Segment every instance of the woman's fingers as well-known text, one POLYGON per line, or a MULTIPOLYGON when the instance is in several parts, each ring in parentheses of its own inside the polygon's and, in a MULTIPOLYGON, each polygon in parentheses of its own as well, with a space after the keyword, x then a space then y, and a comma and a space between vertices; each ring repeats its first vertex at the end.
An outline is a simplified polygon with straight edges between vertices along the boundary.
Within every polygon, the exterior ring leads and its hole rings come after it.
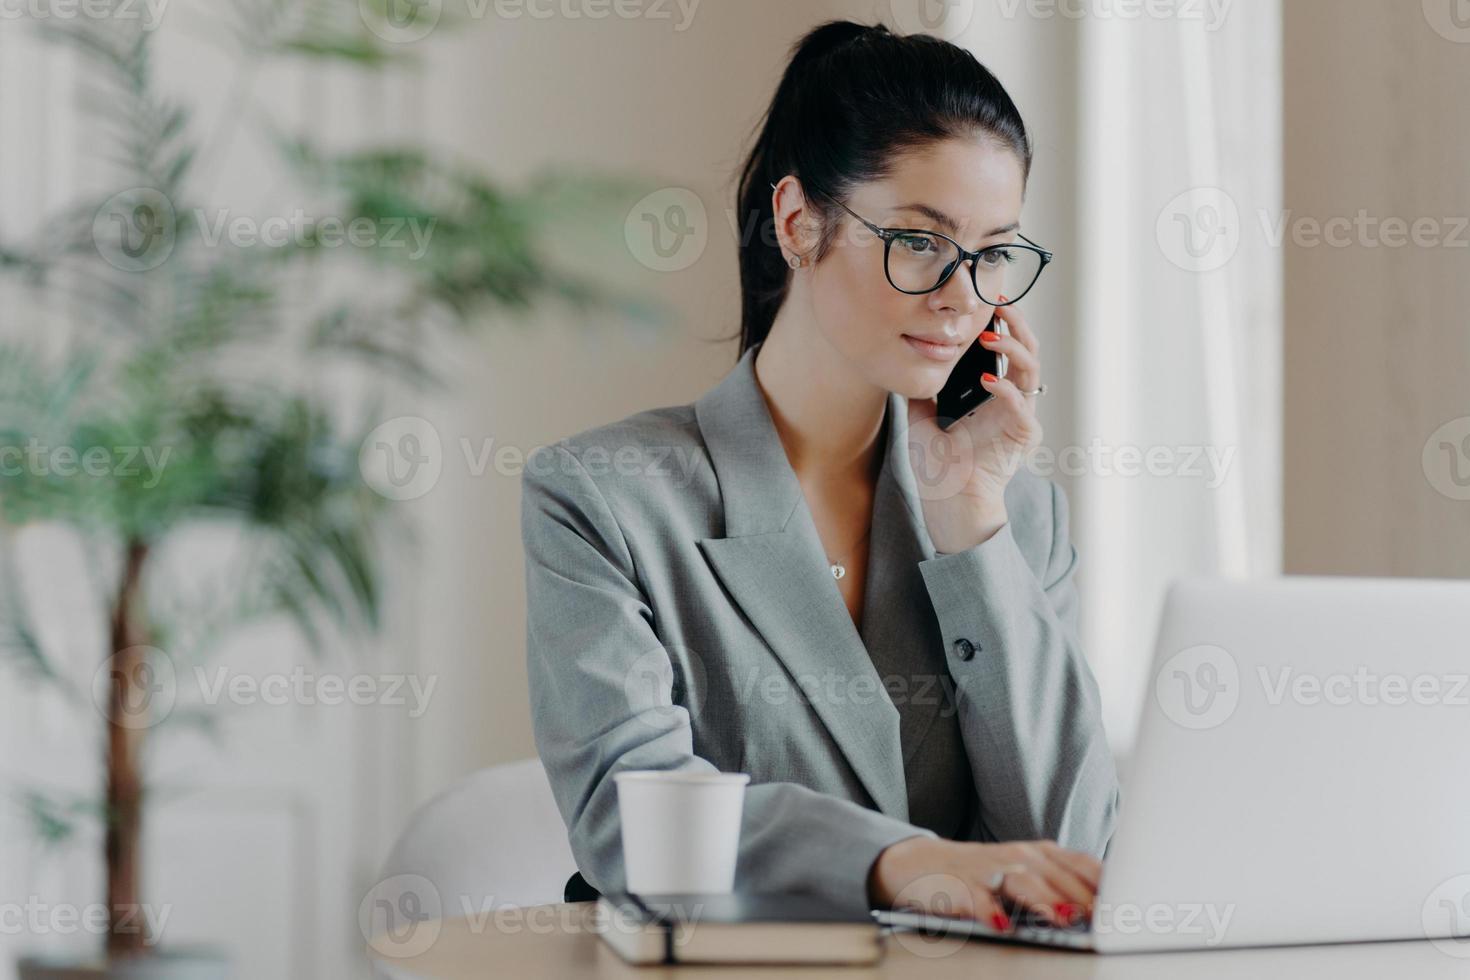
POLYGON ((1062 847, 1053 841, 1042 841, 1039 845, 1046 854, 1054 861, 1064 865, 1074 874, 1083 881, 1094 895, 1099 888, 1102 870, 1102 863, 1090 854, 1062 847))
MULTIPOLYGON (((1031 354, 1039 359, 1039 339, 1028 323, 1024 314, 1014 304, 996 308, 996 313, 1004 319, 1009 330, 1031 354)), ((1005 301, 1003 296, 1000 301, 1005 301)))
POLYGON ((894 897, 892 907, 896 909, 910 909, 933 915, 973 920, 986 923, 998 931, 1009 931, 1012 924, 1004 909, 1002 902, 982 884, 957 874, 941 872, 919 875, 894 897))
POLYGON ((1036 385, 1029 383, 1039 376, 1040 362, 1036 355, 1022 343, 1018 336, 1012 335, 997 334, 994 340, 981 339, 982 346, 989 350, 1005 354, 1010 362, 1006 376, 1018 380, 1025 380, 1028 388, 1036 385))
POLYGON ((1011 846, 1012 867, 1017 869, 1004 877, 1002 887, 1004 895, 1055 924, 1069 924, 1079 917, 1091 918, 1096 890, 1096 877, 1088 878, 1093 870, 1088 863, 1097 864, 1090 856, 1061 848, 1052 841, 1023 842, 1011 846))
POLYGON ((986 843, 916 840, 901 842, 883 853, 875 865, 876 884, 870 894, 885 907, 916 910, 934 915, 969 919, 988 924, 997 931, 1008 932, 1015 926, 1013 914, 1063 927, 1077 922, 1080 914, 1090 916, 1100 867, 1092 856, 1059 847, 1053 840, 986 843), (997 881, 997 871, 1006 872, 997 881))
POLYGON ((1028 451, 1042 440, 1042 428, 1031 403, 1035 400, 1025 397, 1012 381, 1006 378, 988 380, 981 378, 981 385, 995 397, 982 406, 976 415, 993 413, 997 410, 1003 413, 996 420, 1007 437, 1020 447, 1022 452, 1028 451))
POLYGON ((983 887, 973 887, 975 897, 971 917, 976 921, 987 923, 997 931, 1006 932, 1010 930, 1013 924, 998 898, 983 887))
POLYGON ((1045 862, 1042 866, 1042 873, 1057 889, 1064 892, 1072 903, 1086 916, 1091 916, 1093 898, 1097 890, 1096 879, 1089 880, 1079 868, 1076 858, 1090 859, 1090 856, 1069 851, 1050 841, 1037 842, 1037 848, 1045 862))
POLYGON ((1049 861, 1042 868, 1040 873, 1055 890, 1064 895, 1063 903, 1056 909, 1063 922, 1072 920, 1079 915, 1090 919, 1095 891, 1065 865, 1055 861, 1049 861))
POLYGON ((1010 378, 996 378, 990 381, 982 376, 981 385, 999 401, 1021 415, 1033 415, 1029 401, 1010 378))
POLYGON ((1067 900, 1043 875, 1033 870, 1029 869, 1024 871, 1014 871, 1006 873, 999 890, 1001 894, 1023 908, 1055 924, 1060 924, 1062 919, 1056 908, 1067 900))

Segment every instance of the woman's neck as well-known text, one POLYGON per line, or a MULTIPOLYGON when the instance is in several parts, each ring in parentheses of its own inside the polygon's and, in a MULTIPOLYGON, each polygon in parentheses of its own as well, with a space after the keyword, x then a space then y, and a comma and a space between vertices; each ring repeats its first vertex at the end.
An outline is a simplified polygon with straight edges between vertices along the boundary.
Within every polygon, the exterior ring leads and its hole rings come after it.
POLYGON ((815 329, 793 330, 779 319, 756 353, 755 374, 791 464, 798 477, 818 484, 856 480, 875 480, 882 464, 880 439, 888 393, 852 373, 842 358, 817 336, 815 329))

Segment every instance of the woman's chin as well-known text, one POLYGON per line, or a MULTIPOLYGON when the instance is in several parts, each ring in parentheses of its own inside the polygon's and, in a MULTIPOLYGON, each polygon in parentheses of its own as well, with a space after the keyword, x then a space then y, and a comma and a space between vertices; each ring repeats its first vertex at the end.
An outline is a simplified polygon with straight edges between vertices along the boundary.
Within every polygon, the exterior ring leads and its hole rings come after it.
POLYGON ((945 385, 951 373, 951 367, 937 364, 933 367, 920 367, 904 371, 900 377, 895 380, 893 390, 907 398, 918 400, 925 400, 935 398, 945 385))

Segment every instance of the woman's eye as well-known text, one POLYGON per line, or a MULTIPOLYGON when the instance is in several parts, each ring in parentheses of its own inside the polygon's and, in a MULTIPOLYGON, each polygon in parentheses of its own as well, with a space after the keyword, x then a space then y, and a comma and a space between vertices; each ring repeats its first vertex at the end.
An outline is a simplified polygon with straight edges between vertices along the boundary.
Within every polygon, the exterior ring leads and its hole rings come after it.
POLYGON ((899 239, 897 244, 903 249, 916 256, 925 256, 933 254, 936 250, 934 242, 927 238, 911 236, 906 236, 899 239))

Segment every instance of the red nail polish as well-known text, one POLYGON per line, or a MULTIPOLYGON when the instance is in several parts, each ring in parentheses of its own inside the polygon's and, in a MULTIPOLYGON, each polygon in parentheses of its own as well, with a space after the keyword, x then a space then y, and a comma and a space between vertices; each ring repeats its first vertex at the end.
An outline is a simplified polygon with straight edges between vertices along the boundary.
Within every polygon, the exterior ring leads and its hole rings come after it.
POLYGON ((1063 924, 1070 924, 1076 913, 1075 907, 1070 903, 1063 903, 1055 904, 1054 910, 1059 921, 1063 924))
POLYGON ((1010 931, 1011 925, 1009 919, 1003 912, 997 911, 991 915, 991 925, 998 931, 1006 932, 1010 931))
POLYGON ((998 340, 1000 336, 997 332, 986 330, 980 336, 981 340, 988 342, 994 342, 998 340))
POLYGON ((998 380, 996 376, 988 372, 986 372, 981 375, 983 380, 989 383, 993 383, 998 380))

